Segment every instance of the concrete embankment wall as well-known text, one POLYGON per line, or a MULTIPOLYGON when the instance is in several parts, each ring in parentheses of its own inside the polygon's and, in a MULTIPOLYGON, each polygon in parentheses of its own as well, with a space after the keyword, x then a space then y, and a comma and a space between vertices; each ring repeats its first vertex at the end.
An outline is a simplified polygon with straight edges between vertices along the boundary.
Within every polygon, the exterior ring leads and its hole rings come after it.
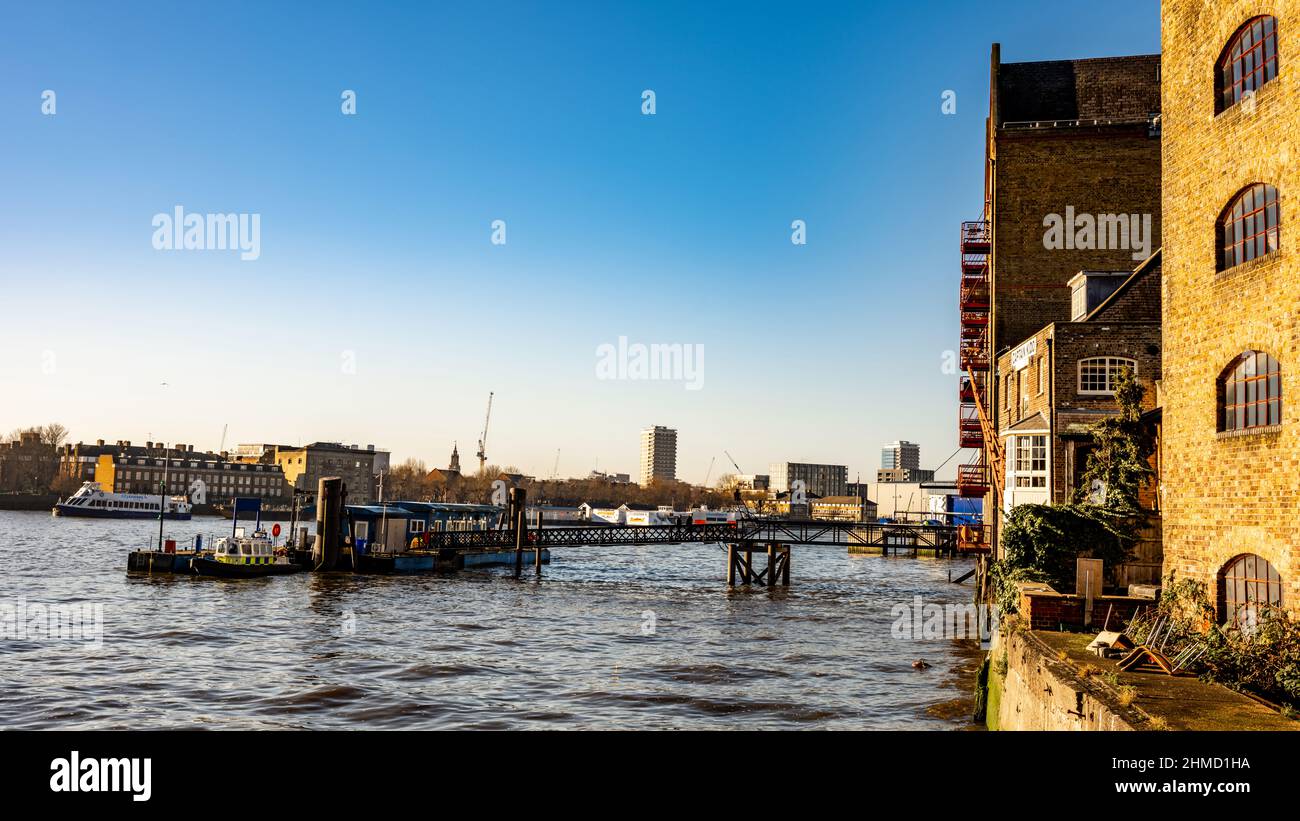
POLYGON ((985 722, 990 730, 1134 730, 1141 718, 1132 711, 1120 705, 1105 685, 1093 678, 1083 679, 1069 660, 1063 660, 1029 631, 1004 628, 992 641, 986 671, 981 673, 981 682, 987 681, 985 722))
POLYGON ((56 494, 0 494, 0 510, 10 510, 29 511, 36 510, 49 512, 60 499, 56 494))

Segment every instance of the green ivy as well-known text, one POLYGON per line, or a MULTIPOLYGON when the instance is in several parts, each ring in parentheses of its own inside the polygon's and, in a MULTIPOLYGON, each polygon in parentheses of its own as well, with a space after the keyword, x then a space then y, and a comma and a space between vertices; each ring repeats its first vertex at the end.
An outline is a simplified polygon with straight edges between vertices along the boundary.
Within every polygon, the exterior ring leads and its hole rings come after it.
POLYGON ((1006 521, 1002 535, 1002 557, 990 567, 990 580, 995 598, 1005 614, 1018 610, 1018 584, 1022 582, 1042 582, 1066 593, 1074 589, 1077 558, 1100 558, 1107 568, 1129 560, 1134 539, 1133 531, 1104 508, 1094 505, 1074 505, 1054 506, 1026 503, 1013 508, 1006 521))

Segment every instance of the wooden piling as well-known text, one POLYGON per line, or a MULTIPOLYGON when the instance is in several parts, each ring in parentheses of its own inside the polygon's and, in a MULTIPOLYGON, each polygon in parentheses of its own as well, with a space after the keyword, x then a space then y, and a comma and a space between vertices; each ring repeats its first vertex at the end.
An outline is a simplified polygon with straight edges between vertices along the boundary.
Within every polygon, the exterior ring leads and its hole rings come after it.
POLYGON ((736 544, 727 544, 728 586, 733 588, 736 583, 736 575, 737 553, 736 544))
POLYGON ((338 477, 323 477, 318 481, 316 536, 312 552, 314 569, 318 571, 329 571, 334 569, 338 561, 343 495, 342 479, 338 477))
POLYGON ((786 545, 784 551, 784 560, 782 564, 781 578, 781 585, 788 587, 790 584, 790 567, 792 552, 791 545, 786 545))
POLYGON ((767 543, 767 568, 765 574, 765 578, 766 584, 769 588, 774 586, 777 570, 776 566, 777 558, 776 547, 775 543, 767 543))
POLYGON ((515 542, 515 555, 514 578, 519 579, 522 574, 522 563, 523 549, 527 536, 526 508, 525 503, 526 493, 523 488, 511 488, 510 495, 514 516, 515 542))
POLYGON ((543 513, 539 505, 537 515, 535 545, 534 550, 535 577, 540 578, 542 575, 542 552, 543 550, 541 538, 543 531, 543 513))

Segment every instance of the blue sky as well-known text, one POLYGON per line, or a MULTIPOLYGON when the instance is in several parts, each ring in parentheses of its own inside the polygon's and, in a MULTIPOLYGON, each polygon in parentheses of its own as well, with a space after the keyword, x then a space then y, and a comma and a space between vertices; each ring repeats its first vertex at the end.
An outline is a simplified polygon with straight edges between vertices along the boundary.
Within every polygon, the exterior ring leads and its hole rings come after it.
POLYGON ((221 4, 220 9, 170 4, 10 3, 0 15, 0 198, 4 319, 0 326, 0 430, 60 420, 76 439, 166 440, 215 449, 228 425, 227 443, 344 440, 443 465, 454 440, 471 457, 489 390, 495 392, 488 458, 549 476, 559 448, 561 476, 596 468, 636 473, 638 429, 659 423, 679 428, 679 476, 694 482, 729 470, 724 448, 750 473, 782 460, 848 463, 851 477, 873 478, 884 441, 916 440, 930 468, 956 450, 956 377, 940 368, 956 340, 957 223, 979 213, 990 42, 1001 41, 1005 62, 1158 52, 1159 4, 1125 2, 811 3, 221 4), (232 251, 155 251, 151 219, 179 204, 188 212, 260 214, 261 258, 244 262, 232 251), (703 346, 703 387, 689 391, 682 382, 596 379, 596 348, 618 340, 703 346), (791 244, 791 221, 806 221, 807 244, 791 244), (342 90, 357 92, 356 115, 341 114, 342 90), (940 113, 943 91, 957 92, 957 114, 940 113), (41 114, 43 90, 56 91, 57 114, 41 114), (506 221, 506 245, 491 243, 492 221, 506 221), (655 90, 656 114, 642 115, 642 90, 655 90))

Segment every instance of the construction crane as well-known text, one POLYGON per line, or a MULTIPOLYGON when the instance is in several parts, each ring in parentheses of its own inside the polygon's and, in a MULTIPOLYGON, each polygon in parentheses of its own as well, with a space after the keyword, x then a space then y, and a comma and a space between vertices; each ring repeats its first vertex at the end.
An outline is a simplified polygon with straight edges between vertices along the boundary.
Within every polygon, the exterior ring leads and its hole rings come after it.
POLYGON ((477 457, 479 461, 479 471, 480 475, 484 473, 486 464, 486 457, 485 448, 488 432, 492 402, 494 393, 490 391, 483 431, 478 443, 478 448, 477 457))
POLYGON ((735 469, 738 475, 743 475, 743 471, 735 461, 733 457, 724 448, 724 453, 735 469))
POLYGON ((558 465, 560 457, 561 449, 557 449, 557 450, 552 472, 551 475, 551 479, 556 479, 558 475, 558 465))
POLYGON ((228 424, 223 425, 223 431, 221 437, 220 444, 217 453, 223 452, 228 430, 228 424))
POLYGON ((702 487, 709 487, 709 480, 714 464, 716 460, 716 456, 711 458, 710 464, 702 487))

